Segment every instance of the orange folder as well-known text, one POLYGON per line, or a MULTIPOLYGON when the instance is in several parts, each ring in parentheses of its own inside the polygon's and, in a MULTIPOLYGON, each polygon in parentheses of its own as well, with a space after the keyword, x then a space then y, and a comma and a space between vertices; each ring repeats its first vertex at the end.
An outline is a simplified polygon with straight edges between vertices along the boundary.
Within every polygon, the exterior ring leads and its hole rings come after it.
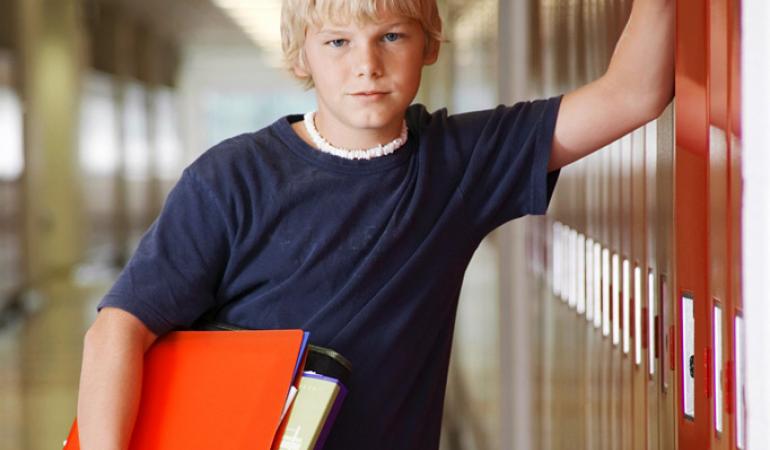
MULTIPOLYGON (((130 445, 130 450, 259 449, 268 450, 277 446, 285 426, 281 421, 281 416, 291 385, 298 386, 304 362, 306 338, 302 330, 259 330, 255 331, 180 331, 170 333, 158 340, 146 353, 140 406, 130 445)), ((64 445, 64 450, 80 450, 76 420, 64 445)))

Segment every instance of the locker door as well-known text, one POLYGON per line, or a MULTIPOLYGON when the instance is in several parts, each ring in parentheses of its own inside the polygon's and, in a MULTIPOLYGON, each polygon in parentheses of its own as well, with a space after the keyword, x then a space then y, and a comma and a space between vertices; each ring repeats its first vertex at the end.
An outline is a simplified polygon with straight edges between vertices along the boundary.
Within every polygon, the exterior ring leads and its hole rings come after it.
POLYGON ((659 149, 658 142, 658 122, 654 122, 647 125, 645 131, 645 169, 646 173, 645 196, 646 215, 645 228, 646 237, 645 241, 646 259, 642 268, 643 284, 643 297, 642 320, 644 333, 642 337, 644 353, 643 362, 646 383, 645 388, 646 430, 645 448, 649 450, 658 449, 659 425, 658 374, 655 350, 656 344, 656 338, 654 326, 656 311, 655 279, 659 270, 656 259, 659 252, 657 243, 661 228, 658 223, 662 221, 659 212, 660 208, 659 204, 666 195, 671 195, 661 190, 660 200, 658 196, 658 183, 662 181, 664 161, 658 162, 659 149))
POLYGON ((610 218, 611 204, 610 199, 611 181, 611 163, 610 154, 613 149, 610 145, 608 148, 601 151, 601 198, 600 202, 601 218, 600 228, 601 256, 601 296, 601 339, 599 343, 599 351, 598 358, 600 366, 600 381, 601 423, 602 449, 609 449, 614 448, 611 433, 613 424, 612 419, 612 392, 611 363, 612 359, 610 337, 610 253, 608 246, 610 239, 610 218))
POLYGON ((675 273, 674 246, 673 232, 674 228, 674 148, 674 107, 669 107, 658 121, 657 134, 657 190, 666 195, 660 195, 656 202, 657 236, 655 245, 656 263, 659 270, 654 283, 657 319, 659 324, 656 337, 659 369, 659 375, 656 388, 660 398, 659 407, 659 440, 661 448, 675 448, 677 428, 676 401, 678 394, 676 387, 676 366, 673 359, 675 355, 675 305, 673 291, 673 280, 675 273))
POLYGON ((644 363, 642 326, 643 322, 643 283, 646 264, 646 253, 645 246, 646 228, 645 224, 646 216, 645 174, 644 168, 646 152, 645 128, 635 131, 633 143, 631 203, 632 207, 630 223, 632 265, 631 324, 630 332, 632 343, 631 349, 632 361, 632 406, 633 410, 632 449, 641 450, 646 448, 646 380, 644 363))
POLYGON ((705 394, 707 349, 711 335, 710 304, 708 292, 708 154, 708 116, 707 87, 708 55, 704 44, 708 37, 707 4, 701 0, 678 0, 678 10, 687 14, 677 14, 676 119, 676 161, 675 168, 676 198, 676 280, 675 299, 678 310, 678 354, 676 360, 679 370, 678 382, 680 393, 677 404, 679 448, 710 449, 709 405, 705 394))
POLYGON ((709 293, 709 312, 712 324, 711 339, 707 346, 706 375, 707 384, 705 390, 710 412, 708 423, 711 445, 713 449, 725 450, 729 448, 729 439, 725 439, 724 402, 723 387, 720 381, 723 373, 725 324, 723 311, 729 290, 729 267, 728 248, 729 244, 728 221, 728 68, 727 0, 711 0, 709 4, 709 38, 708 42, 709 54, 708 80, 709 92, 709 293))
POLYGON ((594 153, 589 159, 588 179, 589 187, 589 204, 588 208, 589 217, 588 232, 591 237, 589 255, 587 259, 589 277, 587 281, 589 300, 586 306, 591 308, 586 317, 591 319, 588 325, 588 349, 587 353, 589 377, 588 381, 589 423, 589 438, 586 448, 601 448, 603 438, 601 434, 601 393, 603 388, 600 382, 601 368, 600 349, 602 342, 600 326, 601 326, 601 244, 601 212, 600 207, 601 203, 600 154, 594 153))
POLYGON ((633 448, 634 412, 632 401, 633 397, 633 355, 631 349, 631 307, 632 247, 632 230, 631 215, 632 207, 631 190, 633 186, 632 172, 633 154, 635 147, 634 133, 624 137, 621 148, 621 196, 620 235, 621 239, 620 256, 620 317, 621 339, 619 351, 621 355, 622 402, 622 417, 624 417, 623 427, 621 431, 621 448, 629 449, 633 448))
POLYGON ((724 348, 726 348, 724 370, 725 405, 727 413, 725 417, 726 436, 729 440, 731 448, 744 448, 745 436, 745 410, 735 404, 739 394, 737 390, 743 385, 736 378, 736 347, 739 343, 735 338, 740 330, 736 330, 735 324, 742 311, 741 274, 742 267, 741 234, 741 207, 742 189, 741 156, 742 131, 741 124, 741 34, 740 30, 741 0, 727 0, 727 31, 729 68, 728 73, 728 112, 727 116, 728 154, 728 216, 729 292, 728 300, 726 304, 724 348))
POLYGON ((610 304, 611 330, 609 338, 610 346, 610 374, 611 392, 610 396, 611 440, 611 448, 623 448, 621 440, 624 423, 622 404, 623 387, 622 372, 622 351, 620 339, 620 293, 621 285, 620 278, 621 224, 622 212, 621 207, 622 171, 622 142, 615 142, 610 151, 610 197, 609 216, 610 240, 608 244, 610 255, 610 304))

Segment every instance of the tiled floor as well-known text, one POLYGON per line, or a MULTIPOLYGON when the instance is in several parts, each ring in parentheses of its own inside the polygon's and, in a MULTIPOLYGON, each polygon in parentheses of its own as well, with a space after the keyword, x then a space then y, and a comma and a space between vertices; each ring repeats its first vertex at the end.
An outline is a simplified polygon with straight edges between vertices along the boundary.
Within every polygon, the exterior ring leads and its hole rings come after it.
POLYGON ((59 449, 67 435, 76 411, 77 388, 80 370, 83 334, 95 316, 95 306, 110 281, 89 276, 87 283, 53 282, 29 299, 28 304, 32 310, 25 320, 16 321, 0 330, 0 424, 0 450, 28 450, 59 449))

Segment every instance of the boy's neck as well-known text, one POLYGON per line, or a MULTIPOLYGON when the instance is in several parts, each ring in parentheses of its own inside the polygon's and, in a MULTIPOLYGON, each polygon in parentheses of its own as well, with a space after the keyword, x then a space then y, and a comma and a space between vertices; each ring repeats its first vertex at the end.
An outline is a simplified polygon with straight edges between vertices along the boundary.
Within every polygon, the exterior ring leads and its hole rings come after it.
MULTIPOLYGON (((374 148, 380 145, 384 145, 400 137, 403 123, 403 117, 397 121, 380 128, 356 128, 342 124, 329 126, 324 119, 322 114, 316 113, 314 124, 316 129, 321 136, 334 147, 353 150, 374 148)), ((293 129, 301 139, 313 148, 317 147, 307 130, 304 121, 299 121, 291 124, 293 129)))

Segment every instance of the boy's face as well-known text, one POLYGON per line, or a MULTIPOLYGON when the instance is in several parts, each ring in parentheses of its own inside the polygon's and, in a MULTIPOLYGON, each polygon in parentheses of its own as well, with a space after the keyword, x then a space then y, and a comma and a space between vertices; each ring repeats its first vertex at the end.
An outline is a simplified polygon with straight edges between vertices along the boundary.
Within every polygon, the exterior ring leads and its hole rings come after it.
POLYGON ((426 53, 426 40, 424 31, 418 22, 386 13, 377 23, 337 25, 325 24, 321 28, 310 27, 307 32, 304 50, 307 67, 294 69, 298 74, 311 76, 315 85, 318 104, 317 124, 322 134, 335 145, 356 148, 369 147, 398 136, 405 111, 416 95, 420 83, 422 67, 435 61, 437 51, 426 53))

